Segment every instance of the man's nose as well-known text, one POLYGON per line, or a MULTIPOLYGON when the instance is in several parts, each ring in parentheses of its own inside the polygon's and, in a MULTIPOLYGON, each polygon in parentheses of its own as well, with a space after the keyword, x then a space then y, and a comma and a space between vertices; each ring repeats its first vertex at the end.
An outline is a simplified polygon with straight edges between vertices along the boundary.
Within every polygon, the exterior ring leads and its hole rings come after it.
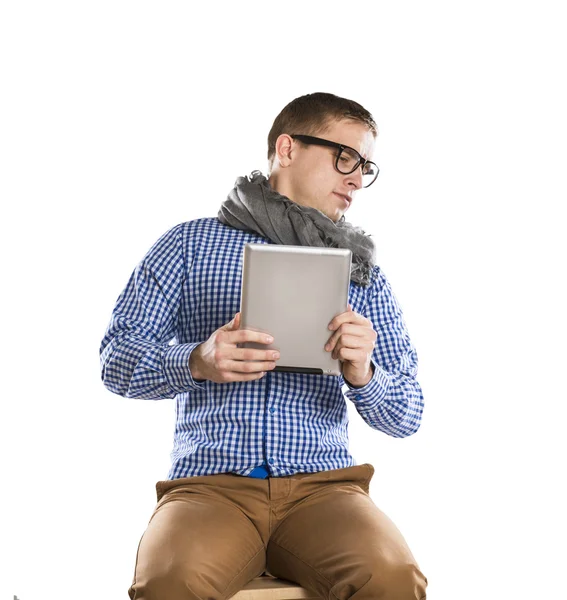
POLYGON ((363 183, 362 168, 360 165, 354 172, 347 175, 347 184, 357 190, 362 188, 363 183))

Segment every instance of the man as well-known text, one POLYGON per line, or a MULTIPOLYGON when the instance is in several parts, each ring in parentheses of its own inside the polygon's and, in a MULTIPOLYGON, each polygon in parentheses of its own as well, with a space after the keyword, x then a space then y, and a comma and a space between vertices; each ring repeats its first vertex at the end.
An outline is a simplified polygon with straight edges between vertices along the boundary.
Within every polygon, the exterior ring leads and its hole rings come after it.
POLYGON ((423 406, 422 390, 417 382, 417 356, 409 338, 401 310, 382 271, 374 262, 374 244, 362 230, 352 226, 343 218, 358 191, 374 182, 379 170, 371 160, 377 130, 372 116, 359 103, 321 92, 294 99, 277 117, 268 138, 269 179, 255 171, 250 178, 240 177, 215 218, 199 219, 175 226, 158 240, 135 270, 117 302, 101 347, 102 378, 108 390, 129 398, 177 398, 177 418, 169 479, 156 483, 158 503, 139 546, 130 598, 140 600, 227 599, 263 571, 297 582, 325 599, 424 599, 427 582, 399 530, 372 501, 367 493, 374 470, 371 464, 356 465, 348 450, 346 396, 369 426, 397 438, 413 434, 419 427, 423 406), (244 244, 251 242, 350 248, 353 253, 348 311, 331 319, 327 350, 342 362, 342 377, 273 372, 279 356, 270 350, 238 348, 242 342, 272 343, 264 334, 239 328, 241 261, 244 244))

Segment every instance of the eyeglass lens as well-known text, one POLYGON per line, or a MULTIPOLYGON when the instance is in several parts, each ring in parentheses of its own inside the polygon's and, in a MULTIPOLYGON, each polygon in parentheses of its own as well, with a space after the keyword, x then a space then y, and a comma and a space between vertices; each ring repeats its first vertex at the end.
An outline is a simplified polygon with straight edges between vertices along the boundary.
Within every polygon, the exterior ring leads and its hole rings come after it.
MULTIPOLYGON (((340 172, 347 174, 354 171, 360 161, 360 156, 352 150, 348 148, 343 148, 338 158, 337 165, 340 172)), ((366 163, 363 168, 363 187, 373 182, 376 176, 377 171, 376 166, 372 163, 366 163)))

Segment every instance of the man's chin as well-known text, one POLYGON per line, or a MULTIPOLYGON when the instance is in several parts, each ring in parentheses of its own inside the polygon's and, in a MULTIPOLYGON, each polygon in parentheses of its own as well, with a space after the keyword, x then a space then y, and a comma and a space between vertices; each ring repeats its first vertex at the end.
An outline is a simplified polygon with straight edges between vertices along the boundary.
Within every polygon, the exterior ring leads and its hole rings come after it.
POLYGON ((333 216, 335 217, 330 217, 336 225, 344 216, 344 212, 339 211, 333 216))

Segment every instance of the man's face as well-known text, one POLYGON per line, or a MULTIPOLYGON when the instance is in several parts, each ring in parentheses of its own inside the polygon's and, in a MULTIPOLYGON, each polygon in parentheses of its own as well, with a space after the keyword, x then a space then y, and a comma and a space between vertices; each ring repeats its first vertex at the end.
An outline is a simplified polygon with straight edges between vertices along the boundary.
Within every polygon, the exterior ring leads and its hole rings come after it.
MULTIPOLYGON (((316 145, 303 145, 294 140, 291 155, 293 159, 286 171, 289 198, 299 204, 317 209, 336 223, 348 209, 357 190, 363 186, 360 166, 352 174, 345 175, 335 170, 335 159, 338 149, 316 145)), ((357 121, 349 120, 332 121, 330 126, 323 132, 314 135, 355 149, 366 159, 372 160, 375 138, 366 125, 357 121)), ((304 134, 298 130, 297 134, 304 134)))

